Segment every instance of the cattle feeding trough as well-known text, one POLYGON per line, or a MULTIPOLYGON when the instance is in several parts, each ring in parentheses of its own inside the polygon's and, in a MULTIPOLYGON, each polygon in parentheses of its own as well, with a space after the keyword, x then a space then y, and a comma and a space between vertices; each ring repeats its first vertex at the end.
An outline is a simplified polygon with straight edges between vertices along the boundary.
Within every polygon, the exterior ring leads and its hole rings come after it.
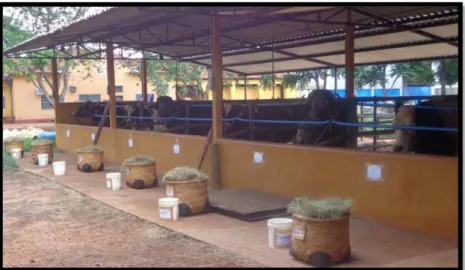
MULTIPOLYGON (((28 41, 5 52, 7 54, 20 53, 43 47, 54 48, 56 57, 52 59, 53 85, 58 86, 57 58, 60 54, 59 46, 74 42, 81 47, 84 34, 89 42, 107 41, 103 46, 107 61, 109 96, 109 120, 103 130, 99 144, 105 151, 105 160, 121 162, 129 156, 157 156, 157 171, 164 172, 180 166, 195 167, 206 142, 205 134, 211 133, 212 143, 207 150, 202 171, 209 175, 208 186, 226 189, 246 189, 287 197, 311 196, 320 197, 329 195, 352 198, 354 204, 353 215, 400 228, 447 239, 458 239, 458 163, 456 157, 353 151, 355 134, 361 125, 356 120, 357 98, 354 98, 354 66, 458 57, 458 25, 459 17, 457 7, 378 7, 308 7, 302 11, 286 11, 287 7, 204 7, 201 12, 192 7, 117 7, 90 19, 77 22, 60 31, 28 41), (133 113, 117 113, 120 104, 115 99, 114 44, 156 53, 167 58, 199 64, 211 68, 213 101, 209 102, 193 102, 168 100, 148 106, 158 112, 144 118, 127 117, 133 113), (346 99, 323 99, 313 105, 310 98, 303 100, 245 101, 231 102, 223 101, 223 69, 243 76, 287 72, 338 67, 346 67, 346 99), (150 132, 137 130, 137 121, 157 124, 156 117, 169 132, 150 132), (280 24, 283 19, 300 31, 291 31, 280 24), (95 23, 97 17, 109 27, 101 31, 95 23), (296 142, 308 143, 312 146, 285 144, 295 138, 296 142), (316 147, 326 141, 340 147, 316 147), (272 103, 300 103, 295 106, 261 104, 272 103), (194 30, 201 29, 210 23, 211 27, 207 32, 194 30), (337 138, 340 133, 346 133, 348 138, 337 138), (163 43, 155 36, 165 36, 163 43), (311 125, 311 119, 318 119, 318 123, 311 125), (302 23, 315 26, 302 28, 302 23), (185 29, 185 36, 178 34, 185 29), (126 25, 120 28, 122 19, 126 25), (212 47, 205 45, 210 40, 212 47)), ((58 88, 54 87, 57 147, 71 152, 91 142, 91 134, 96 132, 90 121, 81 124, 70 114, 79 110, 81 103, 59 103, 58 88)), ((142 75, 142 92, 145 102, 147 95, 147 77, 142 75)), ((90 111, 85 116, 96 117, 93 121, 98 122, 98 111, 90 111)), ((371 100, 376 107, 377 98, 371 100)))

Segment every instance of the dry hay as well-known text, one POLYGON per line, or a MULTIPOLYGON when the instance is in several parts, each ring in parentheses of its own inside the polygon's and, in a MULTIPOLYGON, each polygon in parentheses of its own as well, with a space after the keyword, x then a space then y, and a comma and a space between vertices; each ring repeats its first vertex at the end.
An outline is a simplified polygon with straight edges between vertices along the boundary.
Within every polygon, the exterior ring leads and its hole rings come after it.
POLYGON ((89 145, 78 149, 77 152, 101 152, 104 150, 100 147, 95 145, 89 145))
POLYGON ((288 209, 289 213, 309 218, 320 219, 336 219, 344 217, 350 216, 352 205, 352 199, 334 198, 333 197, 322 199, 313 199, 306 197, 299 197, 301 198, 296 198, 289 204, 288 209))
POLYGON ((207 181, 209 177, 205 174, 196 169, 188 167, 177 167, 172 170, 166 173, 163 177, 163 182, 175 182, 180 181, 185 182, 196 181, 194 182, 201 181, 207 181))
POLYGON ((31 146, 42 145, 53 144, 53 142, 47 139, 36 139, 38 140, 34 140, 31 142, 31 146))
POLYGON ((138 165, 140 166, 153 164, 155 163, 155 159, 153 157, 147 156, 137 156, 133 157, 129 157, 124 160, 121 166, 121 170, 122 170, 128 165, 138 165))
POLYGON ((4 137, 3 142, 8 144, 9 143, 17 142, 21 142, 23 139, 19 137, 15 136, 16 137, 11 137, 5 138, 4 137))

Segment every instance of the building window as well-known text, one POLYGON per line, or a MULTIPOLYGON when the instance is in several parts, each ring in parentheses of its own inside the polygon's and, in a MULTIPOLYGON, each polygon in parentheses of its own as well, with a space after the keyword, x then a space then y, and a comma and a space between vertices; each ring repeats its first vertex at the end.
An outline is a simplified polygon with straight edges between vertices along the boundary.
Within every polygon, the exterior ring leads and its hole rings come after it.
MULTIPOLYGON (((123 92, 123 86, 115 86, 115 91, 116 93, 120 93, 123 92)), ((107 94, 109 94, 109 88, 107 85, 107 94)))
MULTIPOLYGON (((45 95, 42 95, 41 98, 41 109, 44 110, 48 110, 53 109, 53 106, 52 105, 48 100, 45 95)), ((54 98, 51 96, 49 96, 50 100, 51 100, 54 98)))
POLYGON ((123 96, 115 96, 115 100, 118 101, 123 101, 123 96))
POLYGON ((89 94, 85 95, 79 95, 79 100, 80 102, 84 102, 88 101, 97 102, 101 100, 101 95, 99 94, 89 94))
MULTIPOLYGON (((147 94, 147 101, 150 102, 154 102, 154 94, 147 94)), ((136 94, 136 101, 141 101, 143 100, 142 95, 143 94, 136 94)))

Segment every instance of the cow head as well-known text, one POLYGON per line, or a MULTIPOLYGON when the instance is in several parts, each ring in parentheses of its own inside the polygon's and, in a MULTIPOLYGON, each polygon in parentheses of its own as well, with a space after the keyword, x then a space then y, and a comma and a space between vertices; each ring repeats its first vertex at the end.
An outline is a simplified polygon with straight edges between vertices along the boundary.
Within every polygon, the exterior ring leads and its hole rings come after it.
MULTIPOLYGON (((405 129, 395 129, 395 142, 393 148, 393 152, 410 152, 412 147, 412 139, 414 135, 414 131, 405 129)), ((394 124, 401 126, 415 126, 415 111, 413 106, 403 106, 399 108, 398 112, 395 117, 394 124)))
POLYGON ((96 110, 100 107, 99 103, 95 103, 91 101, 87 101, 81 105, 78 109, 77 111, 72 113, 72 116, 79 117, 91 117, 95 114, 96 110))
POLYGON ((158 112, 158 114, 162 117, 168 117, 174 115, 176 112, 176 105, 174 101, 171 97, 167 96, 161 96, 159 97, 158 97, 154 107, 158 112))

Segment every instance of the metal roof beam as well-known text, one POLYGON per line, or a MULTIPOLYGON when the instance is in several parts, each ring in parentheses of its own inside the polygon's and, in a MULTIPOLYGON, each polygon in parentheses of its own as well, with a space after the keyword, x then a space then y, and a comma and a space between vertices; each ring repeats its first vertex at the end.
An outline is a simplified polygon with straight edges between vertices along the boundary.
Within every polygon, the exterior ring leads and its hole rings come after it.
MULTIPOLYGON (((424 58, 410 59, 397 60, 389 61, 374 62, 360 63, 353 65, 355 66, 361 66, 382 65, 386 65, 402 63, 407 63, 425 61, 432 61, 446 59, 454 59, 458 57, 458 55, 449 55, 451 56, 433 57, 424 58)), ((283 70, 275 71, 279 73, 298 72, 304 71, 317 70, 327 69, 330 67, 319 67, 315 68, 309 68, 297 69, 283 70)), ((263 75, 271 73, 269 72, 254 72, 250 73, 248 73, 244 74, 247 76, 252 75, 263 75)), ((337 68, 341 68, 345 67, 345 63, 341 65, 334 66, 337 68)), ((232 71, 235 72, 237 71, 232 71)))
MULTIPOLYGON (((391 24, 393 19, 387 16, 378 15, 371 12, 365 11, 362 9, 357 7, 353 7, 352 9, 353 11, 366 16, 370 16, 374 18, 385 22, 391 24)), ((449 44, 453 46, 458 47, 458 45, 445 41, 445 39, 421 30, 408 30, 414 33, 431 39, 436 40, 443 42, 447 42, 449 44)), ((400 24, 395 24, 394 27, 402 29, 405 28, 402 26, 403 22, 398 23, 400 24)))
MULTIPOLYGON (((367 52, 383 50, 417 46, 441 43, 436 41, 429 40, 427 41, 421 41, 406 43, 397 44, 391 45, 387 45, 374 47, 370 47, 355 49, 353 53, 367 52)), ((345 52, 345 50, 341 50, 339 51, 334 51, 323 53, 304 55, 298 55, 298 57, 294 57, 282 58, 274 60, 274 62, 290 61, 291 60, 315 58, 336 55, 343 55, 345 52)), ((230 64, 222 65, 225 67, 229 67, 249 65, 269 63, 271 61, 267 59, 268 60, 263 60, 251 61, 239 63, 230 64)), ((333 66, 337 65, 329 63, 333 66)))

